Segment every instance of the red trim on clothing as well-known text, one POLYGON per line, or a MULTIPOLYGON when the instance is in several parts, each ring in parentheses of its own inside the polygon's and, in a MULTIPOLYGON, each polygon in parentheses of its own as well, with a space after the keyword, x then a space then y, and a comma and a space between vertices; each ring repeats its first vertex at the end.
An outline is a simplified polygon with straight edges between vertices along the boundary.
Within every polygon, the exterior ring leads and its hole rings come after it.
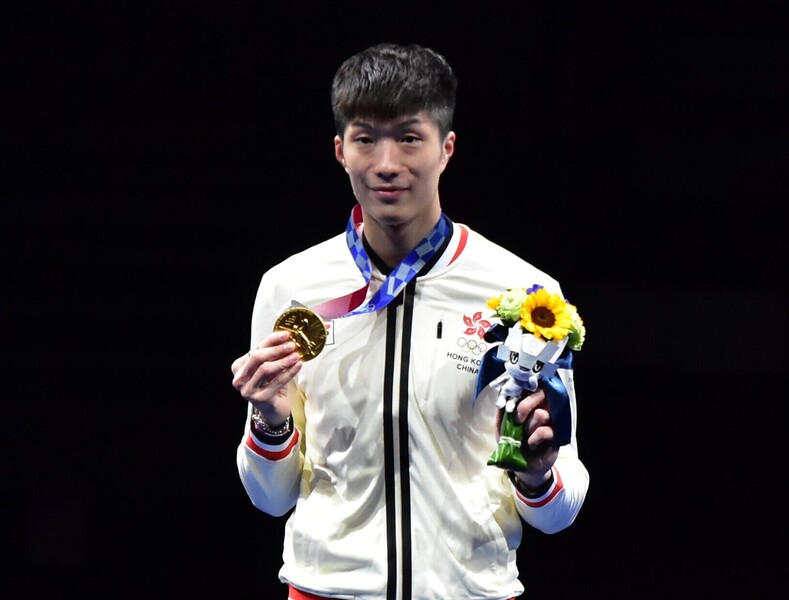
POLYGON ((289 591, 288 600, 333 600, 324 596, 320 596, 307 592, 301 591, 289 585, 289 591))
POLYGON ((461 235, 458 246, 451 260, 450 259, 450 264, 455 261, 462 252, 466 244, 468 237, 468 230, 464 225, 459 225, 461 233, 461 235))
POLYGON ((258 455, 271 460, 279 460, 284 458, 289 455, 293 448, 298 444, 299 438, 299 431, 295 430, 294 434, 290 439, 287 446, 282 450, 277 451, 267 450, 258 446, 253 438, 253 434, 250 432, 245 441, 247 446, 258 455))
POLYGON ((535 500, 527 498, 518 492, 516 487, 516 492, 521 500, 529 507, 537 508, 543 506, 552 500, 563 488, 563 483, 560 475, 557 469, 553 469, 554 479, 554 484, 547 496, 539 500, 535 500))

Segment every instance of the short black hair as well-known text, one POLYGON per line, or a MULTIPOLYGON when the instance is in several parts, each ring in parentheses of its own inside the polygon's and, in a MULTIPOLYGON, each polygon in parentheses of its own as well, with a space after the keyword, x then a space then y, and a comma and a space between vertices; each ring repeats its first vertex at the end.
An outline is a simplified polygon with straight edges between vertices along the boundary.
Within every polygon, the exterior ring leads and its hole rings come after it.
POLYGON ((383 43, 368 48, 346 59, 337 70, 333 79, 331 94, 332 109, 337 133, 342 136, 349 122, 358 117, 390 119, 425 111, 437 125, 443 139, 451 130, 458 82, 453 70, 443 56, 434 50, 415 44, 403 45, 383 43))

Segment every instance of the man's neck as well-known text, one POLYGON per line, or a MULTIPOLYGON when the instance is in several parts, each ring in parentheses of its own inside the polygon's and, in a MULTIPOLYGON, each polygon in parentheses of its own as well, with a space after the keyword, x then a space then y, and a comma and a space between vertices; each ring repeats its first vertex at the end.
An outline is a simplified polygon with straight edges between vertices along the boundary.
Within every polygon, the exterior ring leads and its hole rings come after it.
POLYGON ((381 260, 391 268, 397 266, 428 234, 435 226, 441 215, 440 209, 435 218, 425 219, 418 218, 406 223, 391 225, 382 224, 372 219, 364 219, 364 236, 371 247, 381 260))

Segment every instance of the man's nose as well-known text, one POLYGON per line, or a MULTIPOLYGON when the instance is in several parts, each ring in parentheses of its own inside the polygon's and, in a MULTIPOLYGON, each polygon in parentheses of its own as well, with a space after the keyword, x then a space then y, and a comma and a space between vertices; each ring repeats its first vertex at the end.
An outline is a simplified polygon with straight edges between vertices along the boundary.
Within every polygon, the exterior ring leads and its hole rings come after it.
POLYGON ((385 179, 391 179, 401 171, 402 167, 400 160, 400 153, 397 143, 393 140, 387 140, 385 139, 380 141, 377 148, 375 169, 378 176, 385 179))

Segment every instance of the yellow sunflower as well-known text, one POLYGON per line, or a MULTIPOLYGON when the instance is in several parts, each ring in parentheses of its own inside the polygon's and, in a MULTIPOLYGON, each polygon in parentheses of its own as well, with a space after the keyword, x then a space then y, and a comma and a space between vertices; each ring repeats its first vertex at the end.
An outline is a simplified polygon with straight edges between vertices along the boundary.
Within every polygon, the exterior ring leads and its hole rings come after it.
POLYGON ((545 288, 541 288, 532 293, 528 294, 520 310, 521 326, 526 330, 532 333, 538 338, 544 338, 548 340, 559 341, 569 334, 573 321, 571 311, 568 307, 567 303, 560 295, 549 293, 545 288))

